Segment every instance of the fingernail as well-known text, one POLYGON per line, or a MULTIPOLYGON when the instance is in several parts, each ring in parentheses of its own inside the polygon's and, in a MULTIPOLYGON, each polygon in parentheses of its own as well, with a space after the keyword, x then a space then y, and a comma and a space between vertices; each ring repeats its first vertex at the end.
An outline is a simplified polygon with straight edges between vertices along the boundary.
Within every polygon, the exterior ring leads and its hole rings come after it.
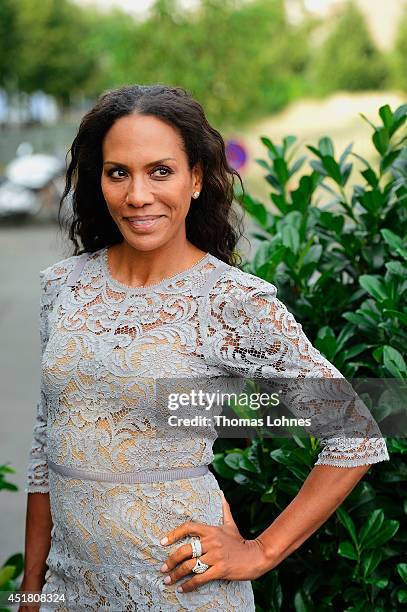
POLYGON ((165 537, 161 539, 160 542, 163 545, 167 544, 168 540, 168 539, 169 538, 165 537))
POLYGON ((166 576, 163 581, 165 584, 169 584, 171 582, 171 578, 170 576, 166 576))
POLYGON ((182 586, 178 586, 177 589, 178 592, 183 592, 183 590, 182 586))
POLYGON ((160 571, 165 572, 168 570, 168 566, 165 564, 164 563, 160 569, 160 571))

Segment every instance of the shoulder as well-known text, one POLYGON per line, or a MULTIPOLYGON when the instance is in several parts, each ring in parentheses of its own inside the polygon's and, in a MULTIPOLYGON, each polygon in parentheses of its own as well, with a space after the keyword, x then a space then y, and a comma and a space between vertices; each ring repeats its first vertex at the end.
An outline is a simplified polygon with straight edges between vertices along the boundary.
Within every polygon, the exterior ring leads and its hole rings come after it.
POLYGON ((232 266, 218 260, 221 270, 211 290, 213 294, 219 296, 221 295, 229 300, 233 300, 249 302, 257 298, 263 297, 271 299, 277 296, 277 287, 266 280, 244 271, 237 267, 232 266))
POLYGON ((44 297, 52 298, 57 292, 59 287, 63 285, 67 280, 69 276, 76 266, 79 261, 89 254, 85 254, 69 256, 54 263, 39 272, 41 287, 44 297))

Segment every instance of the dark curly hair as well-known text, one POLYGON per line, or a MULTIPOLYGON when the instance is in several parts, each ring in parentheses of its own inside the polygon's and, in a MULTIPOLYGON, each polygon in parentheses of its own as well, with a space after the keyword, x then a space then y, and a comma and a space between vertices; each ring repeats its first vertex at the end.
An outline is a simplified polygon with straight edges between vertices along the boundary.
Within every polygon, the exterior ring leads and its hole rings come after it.
POLYGON ((212 254, 230 265, 239 265, 241 261, 240 255, 234 250, 242 234, 243 219, 232 206, 234 197, 234 179, 238 177, 244 194, 244 187, 239 173, 228 164, 225 151, 225 144, 221 134, 208 123, 202 106, 183 88, 158 84, 141 86, 137 84, 110 90, 102 94, 95 105, 83 118, 69 152, 71 159, 67 169, 65 187, 59 207, 58 219, 62 229, 62 210, 64 202, 70 197, 72 211, 69 220, 65 222, 69 237, 75 246, 74 255, 93 251, 122 242, 123 237, 109 212, 101 189, 102 149, 103 139, 116 120, 134 112, 148 116, 155 116, 175 128, 181 136, 188 159, 189 169, 201 162, 203 170, 203 182, 201 194, 190 208, 186 218, 186 238, 197 247, 212 254), (81 249, 78 239, 83 243, 81 249))

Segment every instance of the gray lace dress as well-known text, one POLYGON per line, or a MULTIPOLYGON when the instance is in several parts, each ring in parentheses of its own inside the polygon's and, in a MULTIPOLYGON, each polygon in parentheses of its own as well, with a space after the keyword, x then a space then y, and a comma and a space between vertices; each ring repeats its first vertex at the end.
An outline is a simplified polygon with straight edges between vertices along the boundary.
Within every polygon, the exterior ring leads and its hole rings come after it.
MULTIPOLYGON (((49 493, 53 524, 43 594, 64 594, 66 604, 56 604, 56 610, 153 610, 169 612, 185 610, 226 612, 255 609, 251 581, 214 580, 186 594, 175 589, 192 574, 167 587, 159 569, 169 554, 190 539, 186 538, 164 548, 159 543, 164 534, 188 520, 219 526, 223 521, 220 488, 212 473, 169 481, 127 484, 119 477, 127 472, 209 465, 213 459, 212 446, 217 434, 212 432, 178 442, 156 437, 151 382, 160 377, 220 376, 341 377, 341 373, 314 348, 293 316, 276 296, 276 286, 220 261, 209 252, 191 268, 157 284, 144 287, 130 287, 114 279, 109 271, 106 247, 97 251, 63 259, 40 272, 41 286, 40 330, 42 353, 41 389, 29 458, 26 492, 49 493), (50 467, 55 464, 83 471, 118 475, 117 482, 67 476, 50 467)), ((325 439, 316 464, 355 466, 389 459, 384 439, 380 437, 346 445, 343 440, 325 439)), ((39 610, 49 610, 44 602, 39 610)))

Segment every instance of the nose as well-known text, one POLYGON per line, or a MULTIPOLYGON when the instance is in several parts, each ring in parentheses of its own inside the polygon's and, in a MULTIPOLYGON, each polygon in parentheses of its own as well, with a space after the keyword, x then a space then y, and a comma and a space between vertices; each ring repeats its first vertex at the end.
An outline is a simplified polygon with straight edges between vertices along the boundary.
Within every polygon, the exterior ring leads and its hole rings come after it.
POLYGON ((129 183, 127 192, 126 197, 126 203, 131 204, 138 207, 142 207, 143 205, 153 203, 154 199, 149 182, 148 177, 134 177, 129 183))

